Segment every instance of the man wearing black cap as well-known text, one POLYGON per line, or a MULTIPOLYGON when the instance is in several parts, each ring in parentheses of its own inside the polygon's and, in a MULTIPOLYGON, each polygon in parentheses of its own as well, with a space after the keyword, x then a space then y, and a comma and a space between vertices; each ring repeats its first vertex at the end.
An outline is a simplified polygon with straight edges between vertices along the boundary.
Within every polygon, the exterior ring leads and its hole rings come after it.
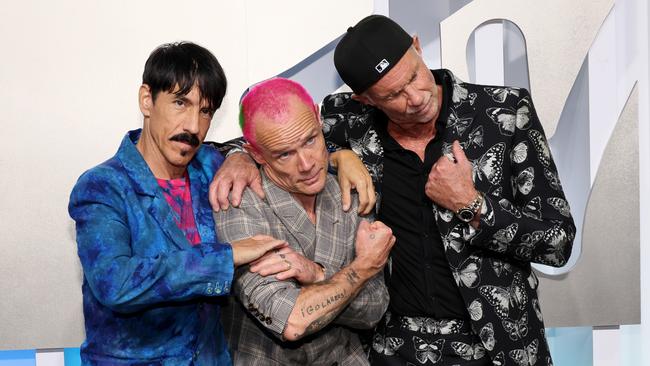
POLYGON ((386 17, 374 15, 362 20, 348 31, 337 46, 334 58, 337 71, 354 92, 331 95, 324 100, 321 113, 331 148, 350 148, 360 156, 368 168, 381 198, 377 217, 393 229, 397 241, 391 253, 392 261, 387 282, 391 298, 389 314, 374 336, 371 359, 374 365, 397 365, 433 363, 447 365, 548 365, 552 363, 544 333, 544 327, 536 291, 538 283, 529 263, 536 262, 554 266, 563 266, 570 255, 575 228, 542 127, 535 112, 530 95, 525 89, 484 86, 459 82, 449 70, 429 70, 423 62, 418 37, 411 38, 399 25, 386 17))
POLYGON ((374 335, 370 358, 373 365, 404 365, 433 363, 437 365, 551 365, 537 293, 538 281, 530 266, 531 261, 561 267, 570 255, 575 228, 542 127, 537 117, 529 92, 523 89, 461 83, 449 70, 429 70, 423 62, 418 39, 407 34, 398 24, 383 16, 371 15, 350 28, 337 46, 334 58, 337 71, 354 92, 334 94, 325 98, 320 112, 329 149, 351 149, 361 158, 371 174, 379 199, 377 205, 378 219, 390 226, 398 240, 392 250, 387 282, 391 299, 388 313, 374 335))

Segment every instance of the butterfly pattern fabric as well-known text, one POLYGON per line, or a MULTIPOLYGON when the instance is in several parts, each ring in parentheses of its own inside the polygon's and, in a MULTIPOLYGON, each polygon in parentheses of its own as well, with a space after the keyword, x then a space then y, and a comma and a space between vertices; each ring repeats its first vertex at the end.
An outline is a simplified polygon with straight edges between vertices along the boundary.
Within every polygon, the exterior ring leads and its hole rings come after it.
POLYGON ((437 320, 427 317, 415 317, 401 316, 399 319, 402 327, 411 331, 429 334, 452 334, 457 333, 463 328, 464 324, 462 320, 437 320))
POLYGON ((381 354, 386 354, 384 355, 390 356, 394 355, 404 343, 403 339, 395 337, 384 337, 379 334, 375 334, 373 340, 372 346, 375 351, 381 354))
MULTIPOLYGON (((448 98, 446 120, 440 122, 438 133, 443 141, 441 153, 450 153, 452 142, 458 140, 472 166, 474 186, 485 197, 478 231, 463 223, 448 209, 434 205, 436 223, 441 234, 447 261, 469 314, 474 332, 479 336, 486 353, 496 365, 518 365, 523 364, 550 365, 550 357, 546 340, 540 331, 544 328, 536 290, 536 281, 532 280, 530 263, 534 262, 559 267, 566 263, 570 255, 575 234, 575 227, 548 143, 529 92, 524 89, 471 84, 460 81, 448 70, 431 70, 437 80, 443 80, 443 98, 448 98)), ((334 94, 324 98, 321 112, 323 119, 342 115, 355 120, 354 128, 344 121, 329 126, 325 136, 329 146, 349 149, 351 141, 358 141, 375 129, 374 122, 386 117, 380 110, 334 94)), ((381 198, 383 157, 381 149, 382 141, 373 139, 372 146, 354 149, 372 173, 376 189, 381 198)), ((434 356, 429 349, 423 346, 428 361, 434 356)), ((469 354, 469 348, 457 346, 458 350, 469 354)), ((377 209, 382 210, 380 198, 377 209)))
POLYGON ((424 317, 416 317, 396 316, 389 311, 383 320, 378 325, 373 340, 369 356, 371 364, 386 365, 453 365, 464 366, 487 365, 491 363, 482 339, 472 332, 469 325, 457 320, 440 320, 424 317))

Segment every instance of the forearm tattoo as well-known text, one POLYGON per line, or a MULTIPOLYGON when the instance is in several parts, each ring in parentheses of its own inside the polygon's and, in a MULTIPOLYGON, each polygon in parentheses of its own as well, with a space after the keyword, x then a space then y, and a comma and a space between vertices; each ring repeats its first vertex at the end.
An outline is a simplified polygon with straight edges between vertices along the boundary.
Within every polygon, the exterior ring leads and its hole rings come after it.
POLYGON ((320 302, 314 304, 310 304, 306 306, 301 308, 301 313, 303 318, 304 318, 319 310, 327 308, 345 299, 346 295, 345 289, 325 299, 320 302))
POLYGON ((306 336, 314 333, 320 330, 326 326, 338 315, 339 311, 336 311, 329 314, 326 314, 318 318, 309 324, 305 330, 304 335, 306 336))
MULTIPOLYGON (((313 302, 305 306, 300 309, 302 317, 306 318, 318 311, 321 311, 327 308, 336 308, 329 313, 319 316, 308 325, 302 335, 305 336, 316 332, 322 329, 326 326, 344 309, 346 304, 351 300, 351 294, 345 291, 345 289, 336 290, 336 293, 316 303, 313 302)), ((349 285, 353 286, 357 286, 361 280, 361 279, 357 272, 351 268, 345 270, 344 276, 349 285)), ((334 282, 330 279, 317 284, 317 288, 334 282)), ((355 292, 352 289, 352 294, 355 292)))
POLYGON ((350 268, 349 269, 346 273, 346 278, 349 284, 354 286, 355 285, 359 282, 360 278, 356 271, 354 269, 350 268))

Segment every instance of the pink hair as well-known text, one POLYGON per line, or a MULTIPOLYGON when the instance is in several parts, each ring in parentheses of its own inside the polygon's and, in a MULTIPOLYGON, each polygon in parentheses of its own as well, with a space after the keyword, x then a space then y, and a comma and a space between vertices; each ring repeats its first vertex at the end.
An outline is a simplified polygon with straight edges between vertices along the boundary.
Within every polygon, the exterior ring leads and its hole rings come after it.
POLYGON ((244 95, 240 103, 240 111, 239 120, 243 133, 244 138, 254 147, 257 148, 253 118, 258 112, 278 123, 284 123, 288 121, 288 117, 289 101, 291 96, 297 97, 304 103, 309 106, 313 106, 315 113, 318 113, 317 106, 315 106, 312 98, 303 86, 298 83, 288 79, 282 78, 272 78, 256 84, 249 89, 248 93, 244 95))

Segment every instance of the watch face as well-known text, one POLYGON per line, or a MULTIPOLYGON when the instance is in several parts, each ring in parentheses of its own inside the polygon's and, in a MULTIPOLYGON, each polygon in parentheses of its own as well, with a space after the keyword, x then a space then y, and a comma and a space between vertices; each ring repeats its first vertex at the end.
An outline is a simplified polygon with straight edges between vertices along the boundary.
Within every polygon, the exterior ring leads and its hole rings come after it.
POLYGON ((460 220, 464 222, 468 222, 472 221, 475 215, 473 211, 469 209, 462 209, 458 212, 457 216, 460 220))

